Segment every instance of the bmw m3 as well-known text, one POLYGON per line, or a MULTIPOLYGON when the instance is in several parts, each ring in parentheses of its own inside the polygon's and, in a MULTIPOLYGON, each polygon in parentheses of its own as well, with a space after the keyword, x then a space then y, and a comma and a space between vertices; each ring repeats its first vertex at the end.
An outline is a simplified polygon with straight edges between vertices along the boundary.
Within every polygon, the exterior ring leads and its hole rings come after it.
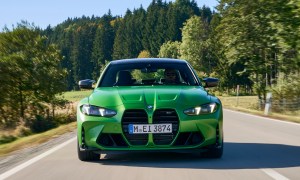
POLYGON ((148 58, 144 59, 128 59, 111 61, 104 70, 96 83, 92 86, 94 81, 89 79, 80 81, 79 84, 80 88, 93 89, 92 93, 87 97, 80 101, 77 108, 77 142, 78 158, 83 161, 90 161, 99 159, 99 154, 115 151, 127 152, 152 151, 163 151, 198 152, 213 158, 221 158, 223 150, 223 123, 222 104, 218 98, 208 93, 207 88, 217 86, 218 79, 214 78, 208 78, 200 79, 195 72, 190 64, 184 60, 161 58, 148 58))

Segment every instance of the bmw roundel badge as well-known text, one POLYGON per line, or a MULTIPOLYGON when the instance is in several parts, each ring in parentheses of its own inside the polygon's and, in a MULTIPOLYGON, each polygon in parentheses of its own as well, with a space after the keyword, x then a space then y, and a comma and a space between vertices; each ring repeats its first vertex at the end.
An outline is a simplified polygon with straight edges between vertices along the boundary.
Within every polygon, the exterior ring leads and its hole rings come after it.
POLYGON ((152 105, 148 105, 147 108, 148 109, 153 109, 153 106, 152 105))

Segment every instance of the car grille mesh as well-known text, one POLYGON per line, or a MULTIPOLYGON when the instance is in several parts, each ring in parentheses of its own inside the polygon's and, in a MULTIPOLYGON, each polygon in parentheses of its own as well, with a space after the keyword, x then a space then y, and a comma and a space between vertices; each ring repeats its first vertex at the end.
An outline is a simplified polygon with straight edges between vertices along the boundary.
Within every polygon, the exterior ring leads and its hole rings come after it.
POLYGON ((123 115, 122 120, 122 127, 124 135, 131 145, 146 145, 148 141, 148 134, 129 134, 128 129, 128 125, 131 124, 148 124, 148 117, 146 112, 144 111, 146 110, 140 110, 136 109, 138 110, 126 110, 123 115))
POLYGON ((178 131, 179 124, 179 120, 176 111, 172 109, 159 109, 155 111, 153 117, 153 124, 164 124, 171 123, 172 125, 172 133, 162 134, 153 134, 153 140, 154 144, 159 145, 169 145, 174 139, 178 131))

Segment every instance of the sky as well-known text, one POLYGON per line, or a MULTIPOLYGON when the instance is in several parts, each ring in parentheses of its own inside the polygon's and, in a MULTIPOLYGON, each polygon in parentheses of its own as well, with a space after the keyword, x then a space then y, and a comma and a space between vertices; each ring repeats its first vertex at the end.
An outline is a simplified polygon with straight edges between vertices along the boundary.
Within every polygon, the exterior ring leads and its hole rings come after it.
MULTIPOLYGON (((72 18, 77 17, 82 17, 83 15, 91 17, 92 15, 100 17, 106 13, 107 13, 110 8, 112 15, 124 15, 127 9, 133 10, 134 8, 138 8, 142 5, 145 10, 148 7, 152 0, 85 0, 3 0, 0 4, 0 30, 2 30, 5 25, 9 28, 16 24, 21 22, 21 20, 25 20, 30 23, 34 23, 34 25, 44 29, 49 25, 52 27, 65 21, 68 17, 72 18)), ((204 5, 209 7, 212 9, 218 4, 216 0, 195 0, 200 8, 204 5)), ((166 0, 167 2, 176 0, 166 0)))

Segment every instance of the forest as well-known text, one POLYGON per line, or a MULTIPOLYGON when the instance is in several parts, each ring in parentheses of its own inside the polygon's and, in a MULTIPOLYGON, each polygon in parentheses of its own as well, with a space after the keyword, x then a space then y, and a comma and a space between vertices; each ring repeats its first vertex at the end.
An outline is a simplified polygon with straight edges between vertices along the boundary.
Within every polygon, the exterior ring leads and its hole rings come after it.
POLYGON ((299 2, 287 0, 272 1, 260 0, 249 1, 243 0, 222 0, 214 12, 208 7, 198 7, 195 1, 182 0, 166 3, 160 0, 154 0, 146 9, 142 8, 127 11, 123 17, 114 16, 109 12, 101 17, 85 17, 69 19, 53 28, 49 27, 41 33, 48 37, 49 43, 57 44, 64 58, 61 65, 68 70, 67 82, 69 90, 78 89, 77 82, 81 79, 89 78, 94 79, 98 78, 103 67, 107 62, 118 59, 144 57, 168 57, 186 59, 199 71, 199 76, 217 76, 221 81, 219 89, 229 92, 239 85, 243 88, 245 93, 257 93, 262 99, 268 87, 275 86, 280 78, 298 76, 300 67, 299 52, 299 25, 300 21, 299 12, 299 2))
POLYGON ((64 102, 55 95, 65 91, 78 90, 78 81, 84 79, 92 79, 97 80, 103 69, 108 62, 119 59, 155 57, 163 57, 185 59, 195 68, 200 78, 209 76, 219 78, 220 82, 217 91, 220 95, 235 93, 238 85, 242 94, 257 95, 259 99, 266 100, 266 91, 272 91, 275 98, 299 99, 300 95, 300 2, 296 0, 220 0, 218 6, 213 10, 204 6, 200 8, 194 0, 178 0, 168 3, 161 0, 153 0, 147 8, 142 7, 132 10, 128 9, 124 16, 112 15, 110 10, 102 16, 69 18, 56 26, 43 29, 22 21, 13 30, 5 29, 0 34, 0 91, 5 93, 0 93, 0 114, 1 124, 7 126, 39 117, 51 117, 51 111, 64 102))

